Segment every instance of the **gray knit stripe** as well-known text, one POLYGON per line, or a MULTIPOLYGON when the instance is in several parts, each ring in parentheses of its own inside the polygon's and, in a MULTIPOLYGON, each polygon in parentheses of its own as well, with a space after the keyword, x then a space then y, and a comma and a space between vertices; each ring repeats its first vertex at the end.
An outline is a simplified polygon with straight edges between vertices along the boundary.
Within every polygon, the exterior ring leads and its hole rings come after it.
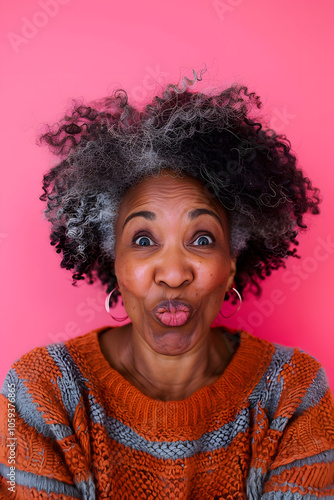
POLYGON ((83 500, 96 500, 96 489, 94 481, 92 476, 90 476, 87 481, 83 481, 79 482, 75 481, 76 486, 80 493, 83 500))
POLYGON ((104 426, 107 430, 109 437, 118 443, 136 450, 144 452, 159 459, 178 459, 189 458, 200 452, 211 452, 227 447, 239 432, 245 433, 249 428, 249 409, 242 409, 236 416, 235 420, 224 425, 217 430, 203 434, 200 438, 196 440, 172 441, 168 442, 164 441, 149 441, 138 434, 131 428, 112 417, 107 417, 102 407, 90 395, 91 411, 91 418, 93 422, 104 426))
POLYGON ((261 402, 261 407, 267 409, 269 422, 271 422, 277 408, 283 388, 283 378, 282 376, 278 382, 278 378, 282 371, 284 364, 292 362, 290 361, 294 353, 294 348, 283 346, 279 344, 273 344, 276 349, 273 355, 270 363, 267 369, 249 397, 251 408, 255 408, 260 400, 261 402))
POLYGON ((34 428, 45 437, 53 439, 60 440, 73 434, 73 431, 70 427, 63 424, 47 424, 43 417, 43 413, 37 409, 39 405, 32 400, 32 395, 28 393, 28 389, 24 383, 24 380, 19 378, 14 368, 11 368, 7 374, 5 381, 0 392, 8 399, 8 384, 15 384, 15 406, 18 414, 29 426, 34 428))
POLYGON ((66 410, 68 413, 72 422, 77 407, 79 403, 81 394, 83 389, 88 390, 85 383, 90 381, 83 377, 82 373, 69 352, 64 343, 58 343, 56 344, 50 344, 47 348, 49 354, 61 373, 62 377, 58 377, 57 384, 61 392, 62 400, 66 410))
MULTIPOLYGON (((307 464, 312 465, 316 463, 331 463, 334 458, 334 450, 328 450, 313 456, 300 459, 276 468, 268 472, 263 474, 261 467, 257 468, 251 467, 248 474, 246 487, 247 493, 247 498, 250 500, 258 500, 259 498, 269 500, 290 498, 293 499, 306 499, 320 498, 313 495, 308 494, 300 496, 288 496, 291 495, 301 495, 298 493, 294 493, 288 492, 284 493, 280 492, 273 492, 267 493, 261 496, 263 490, 263 486, 265 482, 272 478, 272 476, 281 474, 283 471, 290 470, 295 467, 301 467, 307 464)), ((282 485, 287 484, 292 487, 296 487, 296 483, 282 483, 282 485)))
POLYGON ((304 459, 299 459, 284 465, 276 468, 270 471, 265 479, 270 479, 272 476, 281 474, 283 471, 290 470, 295 467, 302 467, 307 464, 312 465, 316 463, 332 463, 334 460, 334 450, 326 450, 318 454, 303 458, 304 459))
POLYGON ((285 428, 286 426, 289 421, 289 417, 286 417, 278 416, 271 422, 269 428, 275 430, 282 432, 285 428))
MULTIPOLYGON (((290 491, 285 491, 287 492, 271 492, 263 494, 261 497, 255 497, 258 498, 256 499, 261 498, 261 500, 319 500, 319 498, 324 498, 323 496, 319 497, 315 495, 307 494, 303 494, 303 495, 297 492, 294 493, 290 491)), ((328 500, 332 499, 333 500, 333 496, 327 496, 328 500)), ((252 498, 254 497, 249 497, 252 498)))
POLYGON ((323 368, 324 367, 320 367, 315 378, 309 388, 296 411, 297 414, 299 414, 311 407, 318 405, 321 400, 325 395, 329 386, 328 380, 325 372, 323 368))
MULTIPOLYGON (((43 476, 38 475, 28 472, 15 469, 15 483, 22 486, 26 486, 30 488, 35 488, 39 492, 43 490, 49 493, 64 494, 73 496, 75 498, 82 500, 93 500, 96 496, 84 497, 77 487, 61 481, 43 476)), ((0 464, 0 473, 5 479, 9 479, 10 468, 4 464, 0 464)), ((9 482, 7 486, 10 486, 9 482)))

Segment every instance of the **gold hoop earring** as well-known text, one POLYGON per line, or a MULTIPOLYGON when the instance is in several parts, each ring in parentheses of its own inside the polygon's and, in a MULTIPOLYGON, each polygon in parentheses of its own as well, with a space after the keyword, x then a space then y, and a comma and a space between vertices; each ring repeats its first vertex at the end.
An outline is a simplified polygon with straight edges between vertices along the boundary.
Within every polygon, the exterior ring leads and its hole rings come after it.
POLYGON ((106 310, 108 313, 115 321, 120 322, 124 321, 128 318, 128 314, 126 317, 122 318, 117 318, 113 316, 110 312, 110 298, 113 293, 118 287, 116 286, 108 295, 106 298, 105 302, 105 306, 106 310))
POLYGON ((231 314, 227 316, 224 316, 220 310, 219 313, 223 318, 227 318, 231 317, 239 311, 241 307, 242 303, 242 298, 240 294, 237 289, 233 288, 232 289, 237 295, 239 300, 239 304, 236 310, 231 314))

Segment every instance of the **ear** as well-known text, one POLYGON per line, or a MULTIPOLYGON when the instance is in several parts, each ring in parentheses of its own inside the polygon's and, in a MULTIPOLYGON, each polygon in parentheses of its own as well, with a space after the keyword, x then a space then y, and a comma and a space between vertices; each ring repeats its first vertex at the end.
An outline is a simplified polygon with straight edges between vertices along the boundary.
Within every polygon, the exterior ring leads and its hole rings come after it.
POLYGON ((232 257, 231 255, 231 264, 230 273, 228 279, 226 290, 227 292, 230 291, 233 285, 234 280, 236 272, 236 257, 232 257))

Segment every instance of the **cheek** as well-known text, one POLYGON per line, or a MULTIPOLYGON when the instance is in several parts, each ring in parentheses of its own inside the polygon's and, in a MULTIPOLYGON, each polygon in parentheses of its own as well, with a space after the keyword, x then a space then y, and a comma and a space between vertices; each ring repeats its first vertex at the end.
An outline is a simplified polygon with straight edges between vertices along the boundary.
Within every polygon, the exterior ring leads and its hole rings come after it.
POLYGON ((119 286, 130 292, 135 292, 139 290, 144 290, 148 281, 150 280, 151 274, 149 266, 135 263, 133 259, 120 259, 118 263, 118 272, 117 277, 119 286))
POLYGON ((198 288, 203 291, 203 294, 207 294, 216 290, 221 294, 221 289, 225 289, 226 284, 228 280, 230 272, 230 260, 226 258, 219 258, 209 263, 204 263, 198 266, 197 270, 198 282, 198 288))

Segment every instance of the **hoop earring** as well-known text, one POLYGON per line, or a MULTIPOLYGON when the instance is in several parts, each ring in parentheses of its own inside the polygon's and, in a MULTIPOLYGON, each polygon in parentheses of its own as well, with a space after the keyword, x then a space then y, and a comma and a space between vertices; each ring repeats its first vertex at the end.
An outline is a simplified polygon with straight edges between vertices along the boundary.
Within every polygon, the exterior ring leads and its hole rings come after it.
POLYGON ((220 310, 219 313, 223 318, 227 318, 231 317, 239 311, 241 307, 242 303, 242 298, 239 292, 234 288, 231 289, 237 294, 239 300, 239 304, 236 310, 231 314, 227 316, 224 316, 220 310))
POLYGON ((110 298, 113 293, 118 287, 116 286, 108 295, 106 298, 105 302, 105 306, 106 310, 111 317, 116 321, 120 322, 124 321, 128 318, 128 314, 126 317, 122 318, 117 318, 113 316, 110 312, 110 298))

